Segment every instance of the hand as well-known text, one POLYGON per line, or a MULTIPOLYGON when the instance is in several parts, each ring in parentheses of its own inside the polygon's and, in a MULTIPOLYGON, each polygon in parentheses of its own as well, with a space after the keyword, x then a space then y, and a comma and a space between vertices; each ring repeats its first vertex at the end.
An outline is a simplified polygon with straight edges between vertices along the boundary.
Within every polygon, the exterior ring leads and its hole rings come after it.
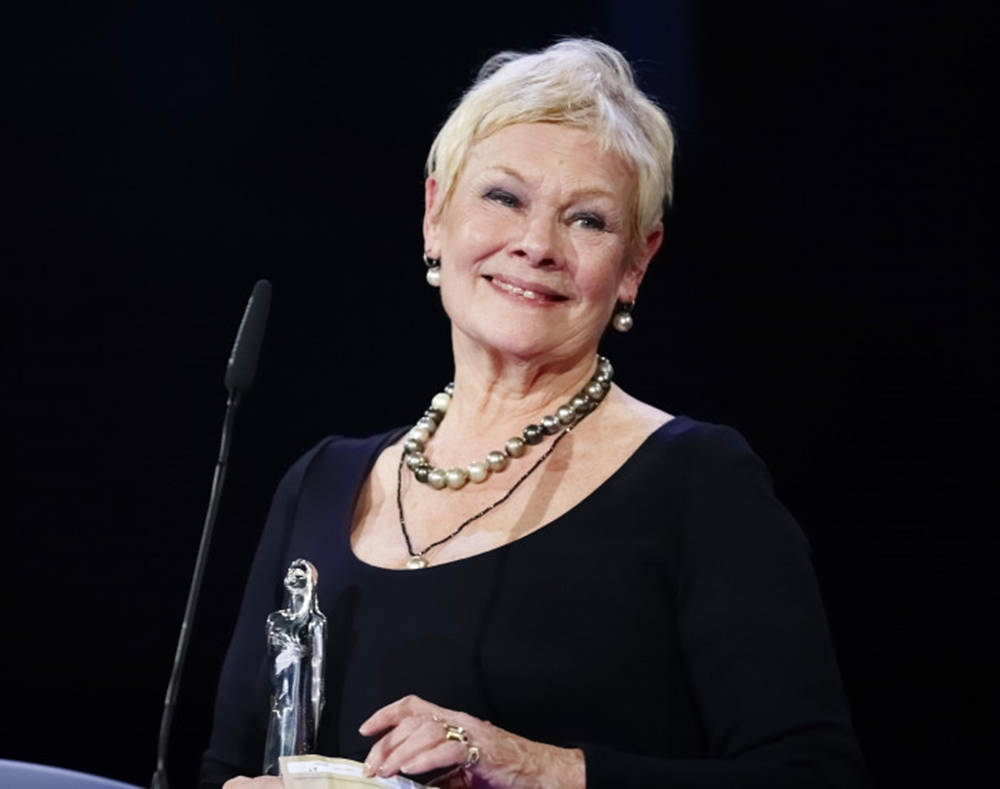
POLYGON ((279 777, 271 776, 264 776, 252 778, 244 776, 238 776, 229 780, 223 785, 222 789, 282 789, 283 785, 282 781, 279 777))
POLYGON ((380 709, 361 725, 359 732, 365 736, 381 735, 365 759, 365 774, 389 777, 400 772, 413 775, 449 767, 457 768, 436 781, 437 785, 447 787, 480 787, 493 789, 503 787, 545 787, 549 789, 574 789, 585 787, 585 765, 582 751, 562 748, 525 739, 469 715, 437 706, 411 694, 380 709), (468 743, 446 738, 446 724, 463 728, 468 736, 468 743), (462 769, 469 758, 472 745, 479 749, 479 760, 466 769, 462 769))

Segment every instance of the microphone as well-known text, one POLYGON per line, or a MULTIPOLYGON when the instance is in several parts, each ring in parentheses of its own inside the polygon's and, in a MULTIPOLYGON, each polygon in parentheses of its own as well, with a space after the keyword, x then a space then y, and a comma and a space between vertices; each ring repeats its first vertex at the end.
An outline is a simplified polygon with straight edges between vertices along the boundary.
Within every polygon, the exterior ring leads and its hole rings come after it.
POLYGON ((262 279, 255 284, 241 321, 227 365, 225 376, 225 386, 231 392, 247 392, 253 383, 271 302, 271 285, 268 280, 262 279))
POLYGON ((250 389, 254 380, 271 301, 271 283, 262 278, 255 284, 241 321, 227 365, 224 380, 228 393, 219 451, 214 472, 209 501, 172 669, 166 692, 159 735, 156 767, 151 784, 152 789, 169 789, 165 765, 174 711, 194 617, 196 611, 208 553, 221 498, 236 411, 242 395, 250 389))

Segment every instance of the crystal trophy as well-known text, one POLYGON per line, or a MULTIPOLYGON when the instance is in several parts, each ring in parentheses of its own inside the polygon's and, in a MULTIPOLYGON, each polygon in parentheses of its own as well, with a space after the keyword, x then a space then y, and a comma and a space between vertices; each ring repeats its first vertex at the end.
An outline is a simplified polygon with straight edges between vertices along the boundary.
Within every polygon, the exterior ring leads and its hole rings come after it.
POLYGON ((263 765, 264 775, 279 775, 279 757, 312 753, 315 747, 317 729, 324 702, 324 678, 326 618, 318 607, 318 572, 311 562, 298 558, 290 564, 284 580, 286 594, 285 607, 270 614, 266 622, 267 650, 272 691, 263 765))

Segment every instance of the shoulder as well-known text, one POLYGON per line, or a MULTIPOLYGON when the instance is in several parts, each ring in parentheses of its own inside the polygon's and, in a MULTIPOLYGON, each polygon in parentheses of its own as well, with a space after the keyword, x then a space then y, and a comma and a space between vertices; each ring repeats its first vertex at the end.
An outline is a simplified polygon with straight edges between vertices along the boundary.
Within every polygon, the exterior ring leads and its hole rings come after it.
POLYGON ((663 449, 669 447, 682 453, 688 462, 709 467, 744 461, 760 462, 746 438, 737 430, 730 426, 698 420, 684 415, 680 415, 673 418, 651 437, 663 449))
POLYGON ((802 530, 776 496, 770 471, 742 434, 734 428, 681 416, 668 423, 655 437, 662 448, 669 446, 674 453, 674 468, 684 502, 684 534, 695 543, 702 543, 718 553, 720 545, 726 545, 746 555, 754 554, 754 546, 783 544, 795 550, 810 550, 802 530))
POLYGON ((320 441, 296 460, 282 477, 273 495, 270 509, 258 550, 258 557, 270 556, 266 583, 269 589, 280 590, 280 581, 288 562, 298 555, 319 555, 312 547, 322 541, 332 521, 348 517, 360 485, 374 459, 385 445, 392 442, 403 430, 399 429, 366 437, 328 436, 320 441))
POLYGON ((404 432, 405 428, 396 429, 365 437, 327 436, 298 458, 283 475, 275 491, 272 501, 272 512, 285 514, 286 520, 290 519, 303 497, 309 498, 309 492, 318 493, 325 499, 352 494, 378 455, 404 432))
POLYGON ((658 422, 648 421, 630 459, 631 463, 653 473, 663 473, 675 482, 691 482, 695 477, 720 473, 739 468, 754 468, 767 475, 766 468, 743 435, 737 430, 729 426, 702 421, 684 415, 670 416, 657 411, 664 416, 658 422))
POLYGON ((684 415, 675 416, 637 399, 615 386, 609 396, 609 406, 600 434, 593 437, 605 453, 621 448, 614 465, 622 464, 618 474, 632 480, 655 478, 660 492, 673 498, 697 481, 718 476, 750 472, 770 482, 770 476, 763 463, 740 432, 729 426, 700 420, 684 415))
MULTIPOLYGON (((726 425, 703 421, 684 415, 671 416, 646 405, 649 416, 636 418, 634 424, 643 419, 642 430, 626 458, 609 481, 617 501, 631 501, 635 507, 672 513, 671 523, 690 523, 692 514, 703 512, 706 504, 738 501, 771 502, 774 497, 770 472, 739 431, 726 425)), ((631 404, 631 413, 637 413, 635 405, 631 404)))
POLYGON ((396 428, 385 432, 363 437, 350 437, 335 435, 325 437, 297 459, 284 475, 278 487, 278 491, 298 488, 306 478, 315 473, 316 469, 345 464, 365 464, 400 437, 405 428, 396 428))
POLYGON ((672 452, 675 463, 675 467, 690 490, 724 490, 737 483, 758 489, 769 496, 773 493, 771 475, 763 460, 756 454, 742 433, 730 426, 703 421, 679 415, 663 426, 650 438, 662 452, 672 452))
POLYGON ((740 432, 729 426, 699 420, 683 415, 675 416, 640 400, 615 387, 611 399, 611 416, 609 430, 619 434, 630 434, 636 442, 634 448, 644 443, 651 449, 682 456, 685 461, 712 462, 748 457, 756 458, 747 441, 740 432))

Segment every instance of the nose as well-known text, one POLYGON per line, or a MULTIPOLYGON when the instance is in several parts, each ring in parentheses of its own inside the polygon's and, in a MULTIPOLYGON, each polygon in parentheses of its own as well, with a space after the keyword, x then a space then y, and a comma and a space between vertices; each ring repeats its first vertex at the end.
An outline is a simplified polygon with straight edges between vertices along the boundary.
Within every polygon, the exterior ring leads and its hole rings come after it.
POLYGON ((525 217, 521 233, 512 246, 512 253, 534 267, 560 267, 562 263, 562 255, 558 221, 553 217, 540 213, 525 217))

